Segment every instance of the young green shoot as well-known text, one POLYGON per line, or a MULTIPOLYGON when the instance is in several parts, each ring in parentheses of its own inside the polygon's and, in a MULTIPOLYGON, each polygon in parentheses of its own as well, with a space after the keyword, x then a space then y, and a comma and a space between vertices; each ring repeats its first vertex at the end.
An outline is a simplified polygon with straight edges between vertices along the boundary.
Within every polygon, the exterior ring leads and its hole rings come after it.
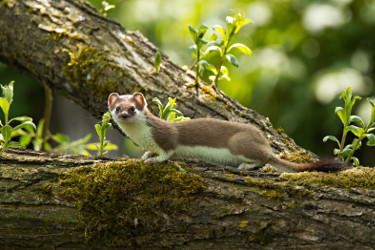
POLYGON ((0 139, 0 154, 4 148, 8 148, 12 147, 19 148, 26 148, 21 143, 10 140, 19 134, 17 133, 24 128, 28 128, 31 130, 35 129, 35 125, 32 121, 32 118, 25 116, 16 117, 9 120, 9 113, 10 107, 13 101, 13 90, 14 80, 8 84, 10 85, 4 87, 1 84, 2 91, 4 96, 0 98, 0 107, 4 115, 4 121, 0 121, 0 132, 1 130, 0 139), (15 126, 13 125, 15 122, 20 123, 15 126))
POLYGON ((205 63, 201 60, 202 58, 202 53, 203 47, 209 42, 203 38, 208 28, 206 25, 202 24, 198 29, 197 31, 193 26, 189 25, 189 31, 194 43, 195 44, 189 47, 189 50, 193 51, 192 52, 193 58, 195 58, 196 75, 195 80, 195 87, 197 88, 199 85, 199 76, 201 72, 201 67, 202 63, 205 63))
POLYGON ((347 163, 353 162, 353 166, 358 166, 360 163, 358 158, 354 156, 355 151, 361 147, 363 139, 367 138, 367 142, 366 145, 371 146, 375 146, 375 135, 371 132, 375 130, 375 104, 370 98, 366 98, 371 106, 371 115, 369 123, 366 126, 363 119, 358 116, 352 114, 352 109, 357 100, 362 98, 358 96, 352 96, 352 92, 349 86, 339 99, 343 99, 345 104, 344 107, 336 107, 335 112, 339 117, 343 125, 343 131, 342 136, 340 142, 335 136, 329 135, 324 137, 323 140, 325 142, 329 140, 336 142, 338 148, 334 148, 334 154, 338 156, 341 160, 347 163), (351 143, 346 145, 346 140, 348 132, 351 132, 355 137, 351 143))
POLYGON ((103 156, 109 152, 104 150, 117 150, 117 146, 113 144, 110 144, 108 140, 107 142, 105 135, 106 135, 107 130, 112 128, 112 124, 110 123, 111 117, 110 113, 108 112, 106 112, 102 117, 102 125, 98 124, 95 125, 95 128, 100 140, 99 144, 97 145, 95 145, 98 151, 98 157, 103 156))
POLYGON ((161 55, 159 51, 157 51, 157 53, 155 55, 154 64, 155 68, 155 72, 158 74, 160 70, 161 62, 162 62, 161 55))
POLYGON ((168 103, 167 103, 164 108, 160 100, 156 97, 152 99, 154 100, 152 101, 157 102, 160 113, 160 118, 167 121, 174 122, 185 121, 191 119, 188 117, 184 117, 182 113, 179 110, 175 109, 176 103, 176 98, 168 98, 168 103))

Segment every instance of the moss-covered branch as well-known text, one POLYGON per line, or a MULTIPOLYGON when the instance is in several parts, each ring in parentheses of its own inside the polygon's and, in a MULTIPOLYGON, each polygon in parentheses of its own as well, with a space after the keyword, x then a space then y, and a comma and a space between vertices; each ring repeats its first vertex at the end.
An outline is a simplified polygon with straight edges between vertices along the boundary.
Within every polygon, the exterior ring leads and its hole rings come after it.
POLYGON ((165 165, 148 165, 139 160, 124 159, 112 161, 15 150, 7 150, 0 158, 1 165, 0 170, 0 239, 4 248, 25 247, 43 248, 52 247, 97 247, 110 246, 156 248, 212 248, 216 249, 241 248, 269 248, 288 249, 292 248, 347 249, 370 249, 375 243, 375 210, 375 171, 367 168, 358 168, 346 172, 330 174, 284 174, 241 171, 235 168, 225 168, 204 164, 191 164, 172 162, 165 165), (187 172, 181 172, 176 164, 181 165, 187 172))

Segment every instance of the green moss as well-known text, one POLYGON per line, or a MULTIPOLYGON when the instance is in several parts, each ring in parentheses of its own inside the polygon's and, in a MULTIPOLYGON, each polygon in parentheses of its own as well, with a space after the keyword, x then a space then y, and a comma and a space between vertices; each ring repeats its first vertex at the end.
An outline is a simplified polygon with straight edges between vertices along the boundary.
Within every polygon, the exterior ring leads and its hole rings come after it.
POLYGON ((295 151, 289 154, 285 154, 283 151, 280 155, 280 158, 284 159, 288 161, 299 163, 303 163, 314 162, 315 160, 309 156, 308 152, 306 150, 303 150, 299 151, 295 151))
POLYGON ((284 173, 279 177, 287 179, 299 185, 308 185, 314 183, 320 186, 328 186, 347 189, 353 188, 366 189, 375 189, 375 169, 362 167, 358 167, 350 170, 340 172, 332 173, 313 172, 293 173, 284 173))
POLYGON ((178 171, 173 165, 160 164, 156 165, 143 164, 141 160, 130 160, 120 163, 113 162, 104 164, 98 164, 93 167, 81 167, 64 175, 59 184, 63 191, 58 196, 74 204, 79 209, 80 224, 85 230, 86 237, 89 242, 114 246, 122 245, 135 246, 144 235, 153 231, 165 223, 165 219, 162 214, 166 215, 172 220, 174 214, 187 211, 195 193, 201 192, 206 188, 200 176, 178 171))
POLYGON ((103 52, 98 51, 92 47, 88 47, 82 44, 77 45, 78 50, 63 50, 68 53, 70 57, 70 60, 63 69, 63 73, 66 79, 75 87, 80 90, 83 89, 90 89, 93 91, 82 91, 85 93, 94 93, 99 96, 103 96, 103 98, 106 98, 108 93, 116 90, 117 82, 109 81, 107 75, 112 74, 115 69, 113 67, 105 56, 103 56, 103 52))
POLYGON ((312 192, 304 188, 296 187, 288 182, 286 181, 281 181, 280 177, 273 180, 257 180, 250 177, 246 177, 246 182, 251 189, 255 191, 259 191, 259 194, 266 198, 270 200, 275 199, 284 201, 288 195, 298 199, 311 194, 312 192))

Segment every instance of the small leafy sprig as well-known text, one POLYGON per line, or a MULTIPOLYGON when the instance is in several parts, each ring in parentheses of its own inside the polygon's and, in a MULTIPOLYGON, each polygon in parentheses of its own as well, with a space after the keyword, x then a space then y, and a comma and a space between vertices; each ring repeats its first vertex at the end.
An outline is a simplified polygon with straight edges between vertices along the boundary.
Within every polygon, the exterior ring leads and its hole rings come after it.
POLYGON ((27 127, 17 133, 20 135, 20 144, 25 147, 32 143, 34 150, 40 151, 43 143, 44 143, 46 152, 62 153, 65 154, 70 153, 74 155, 84 155, 88 156, 92 154, 88 151, 90 150, 97 151, 98 157, 107 154, 111 150, 116 150, 118 149, 117 145, 111 144, 105 140, 105 135, 108 129, 111 128, 111 124, 109 123, 110 117, 110 113, 103 114, 102 127, 98 124, 95 125, 96 132, 97 132, 100 139, 100 143, 89 143, 92 136, 91 134, 88 134, 82 138, 75 140, 71 141, 69 137, 61 133, 51 134, 50 132, 44 139, 42 136, 42 131, 44 123, 43 119, 40 120, 35 131, 31 128, 27 127), (52 147, 50 143, 56 144, 58 146, 52 147), (105 152, 104 150, 109 150, 105 152))
POLYGON ((184 117, 180 110, 175 109, 176 103, 176 98, 168 98, 168 102, 164 108, 160 100, 156 97, 152 99, 154 100, 152 101, 157 102, 160 113, 160 118, 168 121, 173 122, 185 121, 191 119, 188 117, 184 117))
POLYGON ((193 51, 192 52, 193 57, 196 61, 195 60, 196 73, 195 82, 195 86, 198 87, 199 83, 199 76, 201 72, 204 67, 207 67, 208 63, 206 61, 202 60, 203 50, 204 52, 204 47, 208 42, 207 40, 203 38, 208 28, 206 25, 202 24, 198 29, 197 31, 193 26, 189 25, 189 31, 194 43, 195 44, 189 47, 189 50, 193 51))
POLYGON ((98 156, 102 156, 108 153, 110 151, 104 151, 107 150, 117 150, 117 146, 113 144, 110 144, 109 141, 107 141, 105 136, 107 131, 107 130, 112 128, 112 124, 110 123, 111 117, 110 113, 108 112, 106 112, 102 117, 102 125, 98 124, 95 125, 95 128, 98 135, 100 139, 100 143, 95 145, 98 151, 98 156))
POLYGON ((245 18, 243 12, 239 12, 231 16, 226 16, 226 28, 216 24, 213 29, 214 31, 220 33, 221 39, 214 33, 209 42, 203 38, 208 29, 206 25, 201 25, 198 30, 190 25, 189 26, 190 33, 195 45, 188 47, 192 52, 192 56, 196 60, 194 64, 196 68, 196 77, 195 84, 197 86, 201 72, 205 70, 212 72, 212 74, 209 78, 209 80, 216 85, 219 80, 224 79, 230 82, 229 72, 228 68, 223 65, 226 60, 232 65, 239 68, 239 64, 237 58, 232 53, 233 49, 237 49, 241 52, 247 55, 251 55, 252 51, 245 45, 241 43, 236 43, 232 44, 231 42, 233 38, 243 26, 253 21, 245 18), (219 53, 218 60, 216 67, 208 62, 205 58, 209 57, 213 53, 219 53))
POLYGON ((24 128, 28 128, 31 130, 35 130, 35 125, 32 121, 32 118, 25 116, 16 117, 9 120, 9 110, 11 105, 13 101, 13 97, 14 81, 11 81, 8 86, 1 86, 4 97, 0 97, 0 107, 4 114, 4 121, 0 121, 1 132, 0 137, 0 154, 4 148, 14 147, 19 148, 26 148, 21 143, 10 140, 14 137, 18 135, 18 132, 24 128), (16 122, 20 123, 14 127, 10 124, 16 122))
POLYGON ((339 117, 343 125, 343 131, 342 135, 341 142, 334 136, 330 135, 324 137, 323 140, 325 142, 329 140, 333 141, 337 143, 338 147, 334 149, 334 154, 338 156, 341 160, 347 163, 353 162, 353 165, 358 166, 360 163, 358 158, 354 156, 355 151, 361 147, 363 139, 367 138, 367 142, 366 145, 371 146, 375 146, 375 135, 371 132, 375 130, 375 104, 370 98, 366 98, 370 104, 372 108, 370 120, 367 126, 360 117, 352 114, 352 109, 357 100, 362 98, 358 96, 352 96, 352 92, 350 86, 340 97, 340 99, 343 99, 345 103, 344 107, 336 107, 335 112, 339 117), (346 140, 348 132, 350 132, 357 138, 354 138, 351 144, 345 145, 346 140), (358 126, 354 125, 353 123, 360 125, 358 126))

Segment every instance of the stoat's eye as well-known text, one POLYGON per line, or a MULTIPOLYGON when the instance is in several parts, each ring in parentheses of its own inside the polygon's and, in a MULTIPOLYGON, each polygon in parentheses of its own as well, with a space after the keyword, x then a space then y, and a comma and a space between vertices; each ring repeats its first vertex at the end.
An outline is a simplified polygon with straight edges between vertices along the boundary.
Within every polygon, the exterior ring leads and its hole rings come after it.
POLYGON ((118 106, 115 108, 116 112, 119 112, 120 111, 120 107, 118 106))
POLYGON ((130 111, 134 112, 135 111, 135 107, 131 107, 130 110, 130 111))

